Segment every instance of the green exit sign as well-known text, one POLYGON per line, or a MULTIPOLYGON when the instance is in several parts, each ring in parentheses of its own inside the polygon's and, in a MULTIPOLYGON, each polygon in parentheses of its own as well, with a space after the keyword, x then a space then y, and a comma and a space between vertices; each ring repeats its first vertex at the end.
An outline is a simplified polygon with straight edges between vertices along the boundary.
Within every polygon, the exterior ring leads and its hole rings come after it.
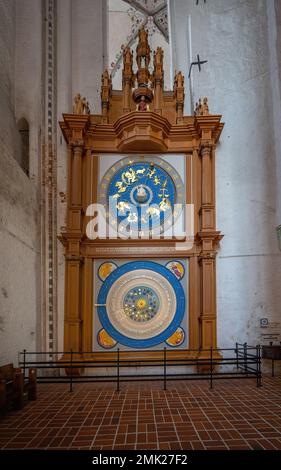
POLYGON ((280 252, 281 250, 281 225, 280 225, 276 228, 278 240, 280 252))

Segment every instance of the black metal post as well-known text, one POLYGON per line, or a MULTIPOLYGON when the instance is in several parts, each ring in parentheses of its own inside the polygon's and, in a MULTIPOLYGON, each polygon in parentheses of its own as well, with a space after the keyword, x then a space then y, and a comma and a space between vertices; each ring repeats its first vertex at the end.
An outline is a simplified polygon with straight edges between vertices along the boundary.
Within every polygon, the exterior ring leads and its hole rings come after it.
POLYGON ((236 346, 235 350, 236 356, 236 366, 237 370, 239 369, 239 365, 238 352, 238 344, 236 341, 236 346))
POLYGON ((257 387, 259 387, 259 347, 260 346, 256 345, 256 379, 257 387))
POLYGON ((24 349, 23 352, 23 374, 24 382, 25 384, 26 368, 26 349, 24 349))
POLYGON ((213 387, 213 348, 211 345, 210 352, 210 362, 211 366, 210 377, 210 389, 214 388, 213 387))
POLYGON ((244 346, 244 368, 247 375, 248 372, 247 356, 247 344, 245 341, 244 346))
POLYGON ((259 375, 258 387, 261 387, 262 386, 261 371, 261 347, 262 346, 258 345, 258 377, 259 375))
POLYGON ((73 363, 72 365, 73 357, 73 351, 71 348, 70 355, 70 375, 71 373, 70 378, 70 392, 73 392, 73 363))
POLYGON ((120 369, 119 371, 120 365, 120 351, 118 347, 117 352, 117 390, 115 391, 119 392, 120 390, 120 369))
POLYGON ((166 389, 166 347, 164 347, 164 389, 166 392, 167 387, 166 389))
POLYGON ((272 357, 272 377, 276 376, 275 375, 274 364, 274 360, 272 357))

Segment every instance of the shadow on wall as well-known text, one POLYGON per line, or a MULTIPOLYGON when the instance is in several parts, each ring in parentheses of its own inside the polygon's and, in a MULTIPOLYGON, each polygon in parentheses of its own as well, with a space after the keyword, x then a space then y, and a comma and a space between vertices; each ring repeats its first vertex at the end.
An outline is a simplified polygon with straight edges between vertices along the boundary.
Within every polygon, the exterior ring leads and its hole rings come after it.
POLYGON ((29 124, 27 120, 23 117, 17 123, 17 127, 20 137, 20 149, 17 156, 16 155, 16 159, 27 176, 29 176, 29 124))

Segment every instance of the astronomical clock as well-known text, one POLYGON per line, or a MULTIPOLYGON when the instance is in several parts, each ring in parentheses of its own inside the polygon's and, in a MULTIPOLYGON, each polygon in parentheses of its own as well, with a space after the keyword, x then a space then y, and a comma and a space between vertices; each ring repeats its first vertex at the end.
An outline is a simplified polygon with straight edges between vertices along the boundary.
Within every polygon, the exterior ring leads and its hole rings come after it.
POLYGON ((124 49, 122 90, 113 90, 109 74, 105 70, 101 82, 101 115, 90 114, 86 100, 76 95, 72 114, 64 114, 64 120, 60 124, 69 149, 67 228, 59 237, 65 247, 65 281, 64 350, 80 351, 82 358, 114 356, 119 348, 129 357, 155 356, 165 347, 168 353, 173 350, 178 357, 206 357, 211 346, 216 348, 216 281, 215 260, 221 235, 216 229, 215 214, 215 149, 222 129, 221 116, 210 114, 207 99, 198 101, 194 116, 184 116, 184 78, 180 72, 176 73, 173 91, 164 92, 163 51, 159 48, 151 53, 147 32, 141 28, 136 53, 137 70, 133 70, 133 55, 130 49, 124 49))

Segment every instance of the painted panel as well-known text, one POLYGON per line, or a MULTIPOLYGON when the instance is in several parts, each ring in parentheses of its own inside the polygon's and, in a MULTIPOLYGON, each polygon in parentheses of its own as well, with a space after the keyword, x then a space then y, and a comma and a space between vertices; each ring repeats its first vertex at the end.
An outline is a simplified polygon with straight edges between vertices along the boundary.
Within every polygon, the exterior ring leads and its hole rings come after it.
POLYGON ((169 348, 187 348, 188 327, 187 322, 188 317, 187 313, 188 305, 187 295, 188 289, 188 261, 161 259, 157 263, 147 260, 108 260, 94 263, 94 304, 93 315, 94 319, 93 350, 116 349, 118 346, 121 350, 138 349, 161 349, 165 346, 169 348))

